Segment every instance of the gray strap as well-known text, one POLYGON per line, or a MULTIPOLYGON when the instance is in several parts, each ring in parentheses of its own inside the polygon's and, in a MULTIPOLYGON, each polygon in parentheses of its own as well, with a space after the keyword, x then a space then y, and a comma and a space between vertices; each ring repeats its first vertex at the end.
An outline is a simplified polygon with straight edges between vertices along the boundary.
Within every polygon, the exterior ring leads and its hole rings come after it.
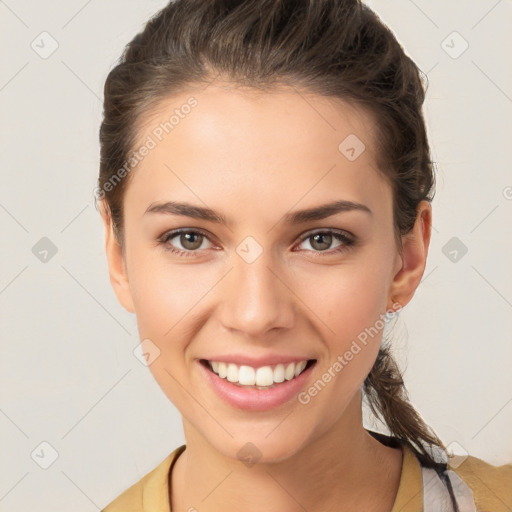
MULTIPOLYGON (((434 469, 422 466, 423 496, 423 502, 424 512, 453 512, 451 498, 447 487, 445 483, 434 469)), ((453 470, 446 470, 445 474, 449 477, 460 512, 479 512, 476 507, 472 490, 469 487, 453 470)))

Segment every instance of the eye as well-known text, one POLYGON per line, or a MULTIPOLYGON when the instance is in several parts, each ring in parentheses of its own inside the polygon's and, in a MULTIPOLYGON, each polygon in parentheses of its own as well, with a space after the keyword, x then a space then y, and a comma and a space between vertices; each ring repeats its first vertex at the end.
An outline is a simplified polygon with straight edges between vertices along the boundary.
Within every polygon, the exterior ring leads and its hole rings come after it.
POLYGON ((193 256, 195 252, 199 252, 199 249, 205 249, 202 243, 209 239, 206 234, 197 230, 193 230, 181 229, 168 232, 163 235, 158 239, 159 243, 163 245, 163 247, 173 253, 183 256, 193 256), (173 244, 169 243, 175 238, 177 240, 173 244), (174 245, 176 243, 182 246, 181 248, 174 245))
POLYGON ((309 232, 301 237, 302 243, 308 242, 314 253, 322 253, 324 252, 328 254, 339 253, 347 250, 355 244, 355 240, 343 232, 335 230, 323 230, 321 231, 317 231, 313 233, 309 232), (336 240, 340 242, 334 249, 328 250, 332 243, 336 240))

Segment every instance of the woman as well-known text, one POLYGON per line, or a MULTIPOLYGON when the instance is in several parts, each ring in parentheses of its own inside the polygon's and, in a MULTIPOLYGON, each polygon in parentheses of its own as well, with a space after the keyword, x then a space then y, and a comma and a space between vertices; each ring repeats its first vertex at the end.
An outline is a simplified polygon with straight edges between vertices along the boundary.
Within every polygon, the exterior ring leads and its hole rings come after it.
POLYGON ((110 72, 105 85, 104 119, 100 130, 101 162, 97 194, 106 234, 106 246, 111 282, 121 304, 137 317, 142 353, 157 383, 182 414, 186 444, 173 451, 160 465, 107 506, 104 511, 339 511, 358 510, 379 512, 509 510, 512 505, 512 464, 496 468, 472 456, 449 466, 446 448, 409 403, 403 381, 383 336, 384 327, 412 298, 424 272, 430 239, 434 178, 422 112, 424 90, 418 69, 376 15, 360 2, 341 0, 179 0, 162 9, 128 45, 120 63, 110 72), (362 427, 362 397, 391 430, 389 437, 362 427))

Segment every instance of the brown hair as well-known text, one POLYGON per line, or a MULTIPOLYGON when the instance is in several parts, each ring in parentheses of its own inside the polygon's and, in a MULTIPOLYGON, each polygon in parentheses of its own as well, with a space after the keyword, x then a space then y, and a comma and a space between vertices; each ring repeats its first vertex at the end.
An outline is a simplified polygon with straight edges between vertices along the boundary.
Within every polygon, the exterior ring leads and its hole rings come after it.
MULTIPOLYGON (((104 199, 120 244, 123 246, 122 198, 129 178, 112 181, 135 147, 143 117, 157 107, 160 101, 195 84, 205 84, 221 76, 233 84, 268 90, 277 85, 291 85, 307 91, 357 104, 373 114, 378 143, 379 169, 390 182, 393 193, 393 217, 397 245, 401 249, 401 236, 409 232, 414 224, 420 200, 433 201, 434 177, 422 111, 425 91, 419 69, 405 53, 391 32, 369 8, 358 0, 178 0, 170 3, 149 20, 142 31, 128 43, 120 60, 107 77, 104 89, 104 117, 100 130, 101 155, 97 197, 104 199)), ((384 420, 392 434, 413 450, 425 466, 439 466, 429 449, 436 445, 446 453, 446 448, 409 402, 401 373, 388 348, 384 343, 363 387, 373 413, 384 420)))

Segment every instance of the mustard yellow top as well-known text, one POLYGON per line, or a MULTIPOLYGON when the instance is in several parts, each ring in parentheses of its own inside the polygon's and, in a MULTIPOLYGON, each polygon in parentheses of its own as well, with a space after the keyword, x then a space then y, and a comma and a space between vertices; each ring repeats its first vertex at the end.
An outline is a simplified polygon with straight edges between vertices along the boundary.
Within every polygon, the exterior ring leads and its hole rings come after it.
MULTIPOLYGON (((512 464, 508 464, 497 467, 473 456, 468 456, 457 468, 448 465, 448 469, 452 470, 465 482, 472 491, 475 504, 478 512, 512 512, 512 464)), ((168 483, 170 472, 179 455, 185 450, 186 445, 182 445, 171 453, 154 469, 112 501, 102 512, 172 512, 170 508, 168 483)), ((415 454, 406 445, 401 445, 403 460, 401 475, 396 498, 391 512, 424 512, 423 501, 423 486, 421 465, 415 454)))

